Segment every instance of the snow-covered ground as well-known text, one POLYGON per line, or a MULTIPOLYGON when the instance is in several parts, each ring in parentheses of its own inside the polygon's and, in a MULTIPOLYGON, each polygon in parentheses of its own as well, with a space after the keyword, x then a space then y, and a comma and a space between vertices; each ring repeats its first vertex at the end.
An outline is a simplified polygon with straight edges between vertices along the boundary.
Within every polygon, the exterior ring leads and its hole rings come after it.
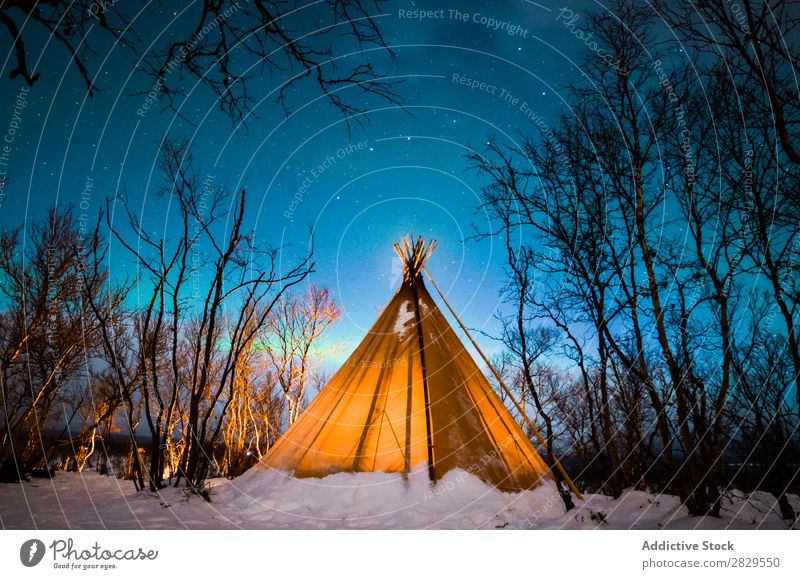
MULTIPOLYGON (((663 529, 787 529, 777 512, 773 497, 763 492, 748 497, 736 492, 725 498, 722 519, 690 517, 676 497, 631 491, 616 500, 602 495, 590 495, 567 515, 550 485, 544 485, 535 490, 516 494, 502 493, 463 471, 451 471, 432 489, 423 470, 405 480, 400 475, 381 473, 337 474, 321 479, 293 479, 280 472, 254 468, 234 481, 212 480, 211 503, 180 489, 168 488, 159 493, 135 492, 131 482, 91 473, 58 473, 54 479, 33 479, 28 483, 0 485, 0 527, 10 529, 141 529, 219 529, 234 528, 257 529, 308 529, 377 528, 400 529, 442 528, 447 529, 663 529)), ((800 497, 790 496, 794 508, 800 511, 800 497)))

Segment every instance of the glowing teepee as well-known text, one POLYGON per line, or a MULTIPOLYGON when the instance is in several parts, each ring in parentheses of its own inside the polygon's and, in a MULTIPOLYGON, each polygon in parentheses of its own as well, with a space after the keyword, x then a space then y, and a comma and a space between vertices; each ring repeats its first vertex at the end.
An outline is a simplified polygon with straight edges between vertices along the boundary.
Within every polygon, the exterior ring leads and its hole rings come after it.
POLYGON ((288 471, 297 477, 319 477, 338 472, 380 471, 406 473, 426 469, 433 482, 455 467, 462 469, 503 490, 512 491, 534 488, 542 478, 551 478, 551 472, 485 378, 436 305, 422 282, 422 268, 435 246, 420 239, 394 246, 405 265, 404 282, 355 351, 297 420, 277 442, 262 462, 262 466, 288 471))

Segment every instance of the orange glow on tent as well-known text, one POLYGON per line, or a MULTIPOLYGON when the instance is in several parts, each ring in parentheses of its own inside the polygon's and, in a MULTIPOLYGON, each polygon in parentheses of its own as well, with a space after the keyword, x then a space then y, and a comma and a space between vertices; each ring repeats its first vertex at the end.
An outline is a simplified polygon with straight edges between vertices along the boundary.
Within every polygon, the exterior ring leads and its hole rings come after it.
POLYGON ((421 278, 422 267, 434 246, 419 240, 396 247, 406 265, 403 283, 355 351, 262 461, 263 466, 287 471, 298 477, 319 477, 338 472, 378 471, 408 473, 425 467, 434 482, 453 468, 460 468, 505 491, 516 491, 535 487, 542 478, 551 478, 550 471, 486 379, 430 296, 421 278))

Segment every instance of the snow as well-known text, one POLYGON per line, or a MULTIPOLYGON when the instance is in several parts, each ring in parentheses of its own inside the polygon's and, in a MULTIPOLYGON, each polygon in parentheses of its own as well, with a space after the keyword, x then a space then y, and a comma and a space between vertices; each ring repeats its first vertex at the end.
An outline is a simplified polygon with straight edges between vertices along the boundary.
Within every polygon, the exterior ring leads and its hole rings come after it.
POLYGON ((252 528, 363 528, 402 529, 437 528, 441 529, 488 528, 505 525, 512 519, 517 525, 531 514, 536 506, 546 503, 554 490, 548 485, 517 495, 501 493, 464 471, 455 470, 448 472, 433 488, 429 482, 426 468, 421 468, 404 480, 401 474, 387 473, 339 473, 320 479, 294 479, 282 472, 253 469, 233 484, 219 491, 220 496, 243 513, 244 526, 252 528))
MULTIPOLYGON (((222 529, 233 528, 260 529, 544 529, 786 529, 771 496, 760 491, 750 496, 735 491, 725 496, 721 518, 691 517, 676 497, 629 490, 618 499, 600 495, 589 495, 566 515, 552 485, 546 482, 535 490, 512 494, 502 492, 462 470, 451 470, 432 488, 424 468, 411 474, 406 481, 397 473, 339 473, 320 479, 295 479, 282 472, 255 468, 234 480, 211 480, 211 503, 172 486, 157 493, 135 491, 131 482, 93 473, 58 473, 52 480, 34 479, 26 483, 0 485, 0 527, 7 529, 222 529)), ((800 497, 789 496, 795 509, 800 511, 800 497)))
POLYGON ((32 479, 27 483, 0 484, 0 526, 6 529, 137 529, 141 528, 160 529, 207 529, 236 528, 233 524, 218 512, 215 505, 195 496, 189 496, 185 489, 167 488, 158 493, 136 492, 131 480, 121 480, 94 472, 76 473, 58 472, 53 479, 32 479))
POLYGON ((408 329, 407 326, 410 321, 414 320, 415 315, 410 301, 405 301, 400 305, 397 318, 394 325, 393 332, 400 334, 401 339, 405 337, 405 334, 408 329))

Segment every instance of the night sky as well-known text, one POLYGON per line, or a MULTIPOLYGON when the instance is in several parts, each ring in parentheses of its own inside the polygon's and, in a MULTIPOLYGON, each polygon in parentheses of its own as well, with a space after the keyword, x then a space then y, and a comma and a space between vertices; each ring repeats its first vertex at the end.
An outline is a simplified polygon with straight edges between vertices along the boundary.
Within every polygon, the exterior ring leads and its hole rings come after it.
MULTIPOLYGON (((471 147, 481 150, 490 134, 505 143, 518 142, 521 132, 536 133, 535 117, 549 122, 562 106, 563 87, 580 73, 574 61, 583 46, 555 20, 563 5, 584 13, 575 3, 538 3, 525 1, 417 3, 402 1, 386 4, 377 20, 396 56, 394 63, 378 52, 370 56, 390 78, 405 81, 398 89, 406 110, 374 98, 363 101, 370 112, 367 126, 352 125, 351 133, 339 112, 319 99, 320 93, 312 83, 298 86, 288 99, 293 111, 289 119, 267 95, 282 80, 280 74, 252 85, 259 102, 244 131, 219 111, 209 90, 188 84, 181 111, 196 127, 155 105, 143 114, 137 114, 145 97, 130 95, 153 82, 133 72, 135 61, 130 52, 109 42, 106 50, 88 60, 99 91, 91 100, 67 53, 39 29, 29 31, 29 62, 43 77, 26 96, 27 103, 12 141, 0 218, 6 228, 40 216, 52 204, 88 205, 93 216, 110 196, 124 191, 153 233, 168 231, 168 206, 153 196, 163 181, 157 167, 159 144, 166 136, 189 139, 199 171, 232 190, 247 189, 250 212, 247 219, 261 243, 289 244, 288 261, 308 244, 308 224, 314 229, 316 270, 308 282, 330 287, 343 307, 343 318, 329 336, 329 345, 336 344, 334 362, 351 351, 397 288, 403 271, 390 245, 409 232, 438 240, 439 246, 428 267, 469 326, 497 334, 496 314, 503 285, 504 250, 491 241, 466 241, 476 227, 485 230, 491 226, 477 209, 481 180, 469 170, 465 155, 471 147), (426 21, 401 17, 401 12, 423 7, 440 12, 426 21), (482 16, 509 25, 492 31, 482 16), (469 88, 471 79, 486 85, 469 88)), ((144 42, 163 40, 186 26, 185 4, 168 2, 147 7, 136 17, 144 42)), ((5 35, 1 115, 10 118, 23 82, 9 79, 11 43, 5 35)), ((131 275, 133 260, 119 246, 112 247, 112 275, 131 275)), ((480 338, 490 352, 498 350, 496 343, 480 338)))

